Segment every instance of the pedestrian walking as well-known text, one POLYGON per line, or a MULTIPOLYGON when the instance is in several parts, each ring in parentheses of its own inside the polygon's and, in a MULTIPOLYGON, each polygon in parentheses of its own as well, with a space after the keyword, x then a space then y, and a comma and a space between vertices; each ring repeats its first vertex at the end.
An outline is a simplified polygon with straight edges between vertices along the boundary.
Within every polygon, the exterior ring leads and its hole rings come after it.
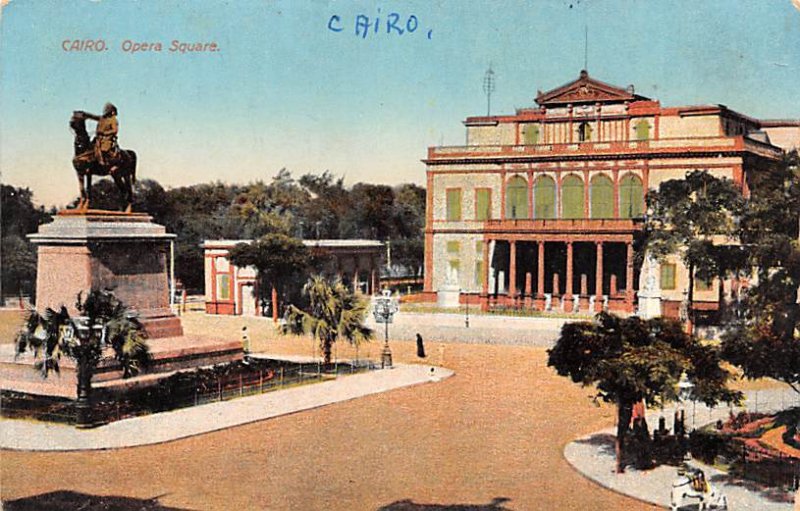
POLYGON ((426 357, 423 340, 422 336, 418 333, 416 334, 417 352, 417 356, 420 358, 424 358, 426 357))

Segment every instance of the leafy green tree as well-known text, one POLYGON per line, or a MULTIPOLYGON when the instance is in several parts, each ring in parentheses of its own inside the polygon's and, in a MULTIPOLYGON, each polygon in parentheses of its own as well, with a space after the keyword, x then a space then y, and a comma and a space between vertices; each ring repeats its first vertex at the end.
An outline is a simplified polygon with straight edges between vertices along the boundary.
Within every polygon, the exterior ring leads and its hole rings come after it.
POLYGON ((270 233, 251 243, 239 243, 230 250, 230 261, 235 265, 241 267, 251 266, 255 267, 258 273, 259 287, 259 298, 265 299, 266 290, 271 290, 272 315, 275 322, 278 318, 278 296, 283 294, 286 284, 310 265, 313 260, 307 247, 298 239, 282 233, 270 233))
POLYGON ((303 288, 309 300, 308 311, 303 311, 292 305, 287 316, 287 330, 293 333, 306 333, 318 340, 326 365, 331 363, 332 348, 339 338, 343 338, 353 345, 357 345, 372 338, 372 330, 363 324, 370 309, 367 301, 348 289, 338 278, 331 282, 319 275, 314 275, 303 288))
POLYGON ((696 277, 708 281, 715 277, 722 277, 744 265, 743 251, 737 246, 735 238, 738 233, 736 220, 741 217, 745 202, 740 189, 730 180, 717 178, 705 171, 688 172, 684 179, 670 180, 662 183, 657 191, 649 192, 648 199, 649 213, 645 233, 645 249, 660 261, 672 254, 679 254, 688 272, 688 317, 690 329, 694 324, 694 290, 696 277))
POLYGON ((48 308, 41 314, 30 310, 25 327, 18 335, 16 341, 16 350, 18 354, 31 350, 36 358, 35 368, 46 378, 51 371, 59 372, 59 358, 65 356, 75 361, 78 373, 78 398, 88 398, 91 391, 91 381, 107 345, 112 349, 114 357, 123 370, 123 378, 135 375, 149 362, 149 352, 142 326, 128 308, 108 291, 92 290, 84 298, 79 292, 75 306, 82 317, 72 317, 63 304, 58 311, 48 308), (96 324, 102 329, 94 329, 96 324))
POLYGON ((205 240, 227 238, 236 239, 240 238, 236 219, 228 214, 235 197, 241 192, 241 187, 216 182, 200 184, 172 189, 167 192, 168 207, 162 220, 168 231, 177 235, 176 243, 176 275, 187 289, 198 291, 204 288, 204 257, 201 245, 205 240))
POLYGON ((36 278, 36 251, 33 245, 27 240, 26 235, 35 232, 40 224, 50 220, 52 214, 41 207, 36 207, 33 203, 33 194, 29 189, 4 185, 0 187, 0 253, 2 257, 2 264, 0 268, 0 304, 6 295, 33 295, 36 278))
POLYGON ((301 206, 299 216, 303 223, 303 237, 307 239, 338 239, 342 237, 341 233, 342 223, 351 207, 351 199, 349 191, 345 189, 342 177, 334 178, 330 172, 326 171, 322 175, 306 174, 300 178, 299 183, 309 194, 310 199, 301 206))
POLYGON ((50 220, 52 215, 42 207, 35 206, 33 202, 33 194, 28 188, 18 188, 3 184, 0 188, 0 222, 3 236, 15 235, 22 238, 27 234, 35 232, 40 224, 50 220))
POLYGON ((779 165, 767 172, 754 173, 750 183, 751 194, 741 220, 740 238, 756 277, 735 315, 728 321, 723 338, 723 356, 732 363, 742 368, 745 376, 751 378, 771 377, 786 383, 800 393, 800 306, 798 302, 798 288, 800 284, 800 248, 797 241, 800 218, 800 180, 797 151, 785 157, 779 165))
POLYGON ((548 366, 554 367, 559 375, 568 377, 584 386, 594 385, 598 391, 594 398, 617 405, 617 429, 616 438, 617 472, 625 470, 622 460, 634 404, 641 401, 654 405, 672 402, 679 398, 678 382, 683 374, 694 384, 689 398, 713 405, 721 401, 734 402, 741 398, 740 393, 729 390, 726 385, 730 374, 721 367, 717 348, 706 345, 684 332, 678 322, 659 318, 644 320, 637 317, 623 318, 600 312, 593 322, 578 322, 565 324, 555 346, 548 351, 548 366))
POLYGON ((341 233, 345 238, 362 238, 384 240, 388 239, 393 229, 394 190, 388 186, 363 183, 356 183, 350 191, 350 208, 343 219, 341 233))
POLYGON ((411 275, 421 275, 424 259, 424 237, 426 198, 426 193, 425 189, 413 184, 403 184, 395 188, 395 199, 393 209, 393 219, 394 227, 391 239, 392 249, 392 263, 406 268, 411 275))
POLYGON ((27 240, 15 235, 2 236, 0 252, 2 250, 2 263, 1 267, 3 282, 2 287, 5 292, 17 292, 20 296, 26 292, 31 295, 34 289, 37 267, 37 259, 35 249, 27 240))

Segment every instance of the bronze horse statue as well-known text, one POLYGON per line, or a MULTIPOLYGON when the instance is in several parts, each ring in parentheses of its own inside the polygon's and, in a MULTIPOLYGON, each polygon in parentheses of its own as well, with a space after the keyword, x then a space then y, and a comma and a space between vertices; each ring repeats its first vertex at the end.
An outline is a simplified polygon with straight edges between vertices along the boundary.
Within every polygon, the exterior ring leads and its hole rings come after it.
POLYGON ((80 199, 77 206, 78 210, 88 210, 91 199, 92 176, 111 176, 115 183, 120 194, 121 202, 121 209, 127 212, 131 212, 133 200, 133 187, 135 183, 137 157, 135 151, 119 149, 113 163, 107 161, 102 163, 95 158, 78 158, 94 150, 94 145, 87 132, 85 124, 86 119, 95 119, 94 115, 81 111, 74 111, 70 121, 70 127, 75 132, 73 166, 77 174, 80 187, 80 199))

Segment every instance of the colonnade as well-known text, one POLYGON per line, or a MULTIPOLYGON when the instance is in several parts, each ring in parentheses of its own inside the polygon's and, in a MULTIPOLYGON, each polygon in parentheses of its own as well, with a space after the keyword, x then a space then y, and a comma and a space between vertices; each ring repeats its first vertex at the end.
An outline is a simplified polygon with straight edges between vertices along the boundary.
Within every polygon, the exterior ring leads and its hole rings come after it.
POLYGON ((554 239, 540 238, 531 240, 523 237, 488 239, 483 248, 482 303, 487 307, 494 305, 509 305, 530 307, 542 310, 562 310, 573 313, 574 309, 600 311, 605 307, 615 310, 633 311, 635 277, 632 239, 616 240, 598 240, 585 237, 565 238, 560 236, 554 239), (594 277, 593 291, 589 291, 589 275, 594 277), (619 281, 623 281, 624 289, 619 289, 619 281), (561 278, 565 280, 562 292, 561 278), (579 261, 576 265, 576 250, 579 261), (580 277, 576 285, 576 274, 580 277), (520 265, 520 252, 523 252, 520 265), (532 264, 535 260, 535 272, 532 264), (592 258, 594 265, 591 269, 592 258))

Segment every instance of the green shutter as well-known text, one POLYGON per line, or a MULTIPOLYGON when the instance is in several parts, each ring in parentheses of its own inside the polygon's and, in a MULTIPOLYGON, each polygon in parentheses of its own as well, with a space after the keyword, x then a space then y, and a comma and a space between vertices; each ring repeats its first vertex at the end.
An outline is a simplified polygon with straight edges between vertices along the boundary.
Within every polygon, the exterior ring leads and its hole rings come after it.
POLYGON ((534 187, 534 218, 541 219, 552 219, 556 218, 556 189, 555 182, 550 176, 541 176, 536 181, 534 187))
POLYGON ((637 140, 648 140, 650 137, 650 127, 648 121, 643 119, 637 123, 635 127, 637 140))
POLYGON ((537 144, 539 140, 540 130, 539 126, 536 124, 527 124, 523 129, 523 136, 525 145, 533 145, 537 144))
POLYGON ((642 181, 636 175, 626 175, 620 182, 620 218, 638 218, 642 216, 644 211, 644 202, 642 181))
POLYGON ((491 219, 490 210, 491 205, 490 202, 490 189, 476 189, 476 219, 481 221, 491 219))
POLYGON ((446 191, 447 213, 447 221, 461 221, 461 189, 449 189, 446 191))
POLYGON ((230 280, 230 276, 227 274, 221 274, 217 276, 217 300, 231 300, 230 280))
POLYGON ((676 265, 671 263, 666 263, 661 265, 660 274, 660 285, 661 289, 666 290, 674 290, 676 287, 676 265))
POLYGON ((583 206, 584 198, 584 192, 583 181, 578 177, 574 175, 569 175, 563 180, 562 187, 562 218, 569 219, 579 219, 584 217, 584 210, 583 206))
POLYGON ((527 193, 528 195, 527 181, 521 177, 517 176, 509 179, 506 190, 506 219, 522 219, 528 217, 528 206, 527 193))
POLYGON ((591 218, 595 219, 614 218, 613 183, 609 177, 602 175, 597 175, 591 181, 590 191, 591 201, 591 218))

